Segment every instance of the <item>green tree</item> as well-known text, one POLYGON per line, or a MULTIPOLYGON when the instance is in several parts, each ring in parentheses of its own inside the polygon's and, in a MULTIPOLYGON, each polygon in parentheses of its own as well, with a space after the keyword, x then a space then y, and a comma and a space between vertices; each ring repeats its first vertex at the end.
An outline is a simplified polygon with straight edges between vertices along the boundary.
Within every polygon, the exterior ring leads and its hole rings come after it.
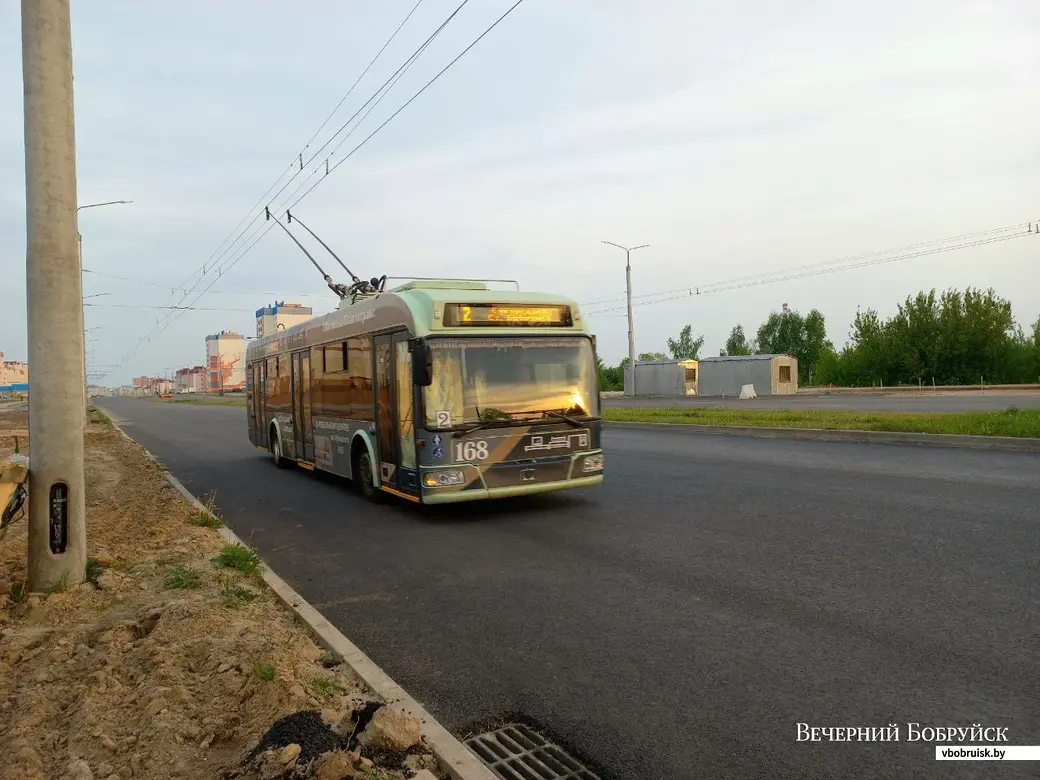
POLYGON ((816 309, 812 309, 804 318, 797 310, 780 313, 773 311, 757 331, 757 349, 760 354, 787 354, 795 356, 799 362, 799 379, 805 384, 824 351, 833 347, 826 337, 825 320, 823 314, 816 309))
POLYGON ((1034 376, 1036 382, 1040 383, 1040 317, 1039 315, 1032 327, 1032 369, 1029 376, 1026 381, 1030 383, 1034 381, 1034 376))
MULTIPOLYGON (((659 360, 664 360, 669 357, 663 352, 644 352, 637 355, 637 360, 641 362, 659 360)), ((627 366, 627 357, 622 363, 627 366)))
POLYGON ((614 391, 623 391, 624 387, 624 364, 617 366, 607 366, 601 358, 597 355, 597 370, 599 386, 600 390, 605 392, 614 391))
POLYGON ((833 346, 829 346, 820 356, 813 371, 812 378, 813 385, 824 386, 847 386, 849 382, 846 377, 848 366, 844 351, 840 353, 835 350, 833 346))
POLYGON ((680 360, 694 360, 698 359, 700 349, 702 348, 705 340, 703 334, 696 339, 692 338, 692 325, 686 325, 681 331, 677 340, 670 338, 667 341, 667 345, 673 359, 680 360))
POLYGON ((753 345, 748 342, 742 326, 739 324, 733 327, 726 341, 722 356, 733 356, 752 355, 754 350, 753 345))
POLYGON ((934 290, 907 297, 892 317, 883 322, 874 310, 857 313, 848 344, 840 356, 840 369, 833 373, 841 376, 843 384, 869 386, 883 383, 887 385, 942 384, 962 384, 1022 382, 1038 375, 1031 367, 1037 365, 1030 356, 1037 336, 1030 338, 1015 324, 1010 303, 989 290, 969 288, 962 292, 950 289, 938 296, 934 290))

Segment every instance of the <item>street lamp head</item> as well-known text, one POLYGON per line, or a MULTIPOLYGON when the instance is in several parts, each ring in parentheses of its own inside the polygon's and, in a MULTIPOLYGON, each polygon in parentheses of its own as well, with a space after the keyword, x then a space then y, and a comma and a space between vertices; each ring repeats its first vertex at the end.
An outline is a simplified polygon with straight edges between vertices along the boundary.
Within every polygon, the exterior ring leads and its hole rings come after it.
POLYGON ((646 244, 633 247, 629 247, 621 245, 611 241, 601 240, 601 243, 607 244, 618 248, 624 251, 629 252, 637 250, 637 249, 646 248, 650 246, 649 244, 646 244))
POLYGON ((135 201, 129 200, 115 200, 113 201, 101 202, 83 205, 77 207, 77 211, 88 208, 112 205, 132 204, 135 201))

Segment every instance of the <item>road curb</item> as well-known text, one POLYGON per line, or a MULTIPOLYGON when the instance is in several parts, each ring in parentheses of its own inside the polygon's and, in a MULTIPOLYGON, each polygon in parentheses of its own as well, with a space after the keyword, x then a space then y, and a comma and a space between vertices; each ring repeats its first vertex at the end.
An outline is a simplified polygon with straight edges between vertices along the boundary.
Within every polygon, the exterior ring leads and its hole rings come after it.
MULTIPOLYGON (((275 594, 309 629, 322 646, 341 658, 385 702, 395 704, 421 721, 423 735, 443 769, 455 780, 497 780, 496 776, 467 748, 434 718, 431 714, 278 575, 263 561, 262 578, 275 594)), ((148 458, 163 468, 164 475, 171 485, 199 511, 208 513, 209 509, 196 497, 151 453, 131 436, 109 415, 113 427, 126 438, 144 451, 148 458)), ((226 525, 217 529, 221 537, 229 543, 247 545, 226 525)))
POLYGON ((757 437, 871 443, 892 443, 896 444, 998 451, 1029 452, 1040 453, 1040 438, 891 432, 826 429, 742 426, 719 426, 677 423, 657 423, 604 421, 608 427, 616 426, 652 430, 683 430, 698 433, 757 437))

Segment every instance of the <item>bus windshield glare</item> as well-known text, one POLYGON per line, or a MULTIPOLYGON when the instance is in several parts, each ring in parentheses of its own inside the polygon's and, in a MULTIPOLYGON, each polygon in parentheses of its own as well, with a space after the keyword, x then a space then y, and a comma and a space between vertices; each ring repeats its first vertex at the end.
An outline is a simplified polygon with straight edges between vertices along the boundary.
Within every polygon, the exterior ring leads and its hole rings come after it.
POLYGON ((590 339, 581 337, 527 338, 434 338, 429 341, 432 352, 432 385, 424 389, 426 428, 446 427, 535 414, 549 411, 579 417, 599 415, 596 364, 590 339))

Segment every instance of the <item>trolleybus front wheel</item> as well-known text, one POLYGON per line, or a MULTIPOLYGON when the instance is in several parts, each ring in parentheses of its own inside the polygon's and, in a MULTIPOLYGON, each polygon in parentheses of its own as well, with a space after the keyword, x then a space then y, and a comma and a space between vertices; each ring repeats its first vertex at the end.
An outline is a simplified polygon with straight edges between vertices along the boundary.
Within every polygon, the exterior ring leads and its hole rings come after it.
POLYGON ((355 456, 355 482, 360 489, 364 497, 371 501, 376 501, 380 497, 379 492, 373 484, 374 475, 371 457, 366 447, 361 449, 355 456))

